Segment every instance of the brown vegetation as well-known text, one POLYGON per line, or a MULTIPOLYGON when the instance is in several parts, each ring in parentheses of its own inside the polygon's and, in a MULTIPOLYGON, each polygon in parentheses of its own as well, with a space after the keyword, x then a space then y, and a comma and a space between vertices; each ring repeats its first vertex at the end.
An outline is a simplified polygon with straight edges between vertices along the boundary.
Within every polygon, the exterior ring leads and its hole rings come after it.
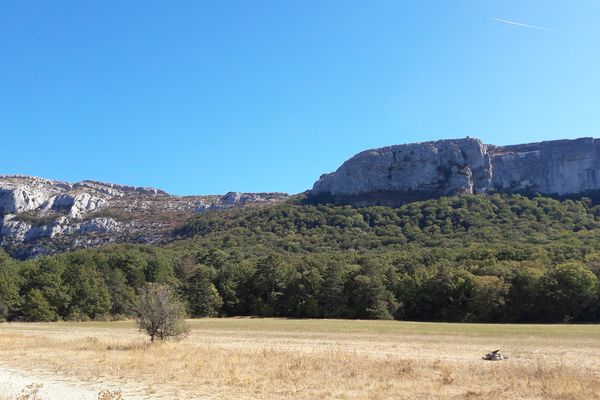
POLYGON ((124 387, 137 387, 144 396, 158 398, 180 398, 196 396, 231 399, 385 399, 392 398, 415 399, 429 398, 444 399, 589 399, 600 398, 600 379, 597 373, 600 362, 595 356, 600 350, 600 329, 592 326, 555 327, 538 326, 423 324, 376 321, 309 321, 226 319, 191 321, 193 330, 189 338, 181 342, 151 344, 128 323, 50 324, 8 324, 0 327, 0 358, 6 363, 24 369, 42 369, 96 383, 116 382, 124 387), (481 360, 481 355, 491 347, 499 347, 512 356, 509 360, 491 363, 481 360))

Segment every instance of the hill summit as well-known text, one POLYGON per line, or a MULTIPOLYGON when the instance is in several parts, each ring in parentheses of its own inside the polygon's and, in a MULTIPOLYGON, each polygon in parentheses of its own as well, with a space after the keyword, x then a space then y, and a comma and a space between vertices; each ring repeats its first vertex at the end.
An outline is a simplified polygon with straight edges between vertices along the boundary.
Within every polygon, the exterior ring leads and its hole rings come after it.
POLYGON ((468 137, 463 139, 453 139, 398 145, 364 151, 349 159, 333 173, 322 175, 309 193, 315 198, 326 198, 358 205, 386 204, 391 205, 413 200, 468 193, 484 193, 491 190, 503 192, 536 192, 549 195, 568 195, 600 190, 600 140, 591 138, 583 138, 572 140, 561 140, 506 146, 487 145, 478 139, 468 137))

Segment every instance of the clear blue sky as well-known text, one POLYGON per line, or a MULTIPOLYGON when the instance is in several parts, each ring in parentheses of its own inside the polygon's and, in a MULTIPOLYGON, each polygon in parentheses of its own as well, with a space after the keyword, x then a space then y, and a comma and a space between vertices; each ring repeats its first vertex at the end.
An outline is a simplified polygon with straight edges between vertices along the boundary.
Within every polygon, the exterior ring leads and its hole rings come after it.
POLYGON ((176 194, 224 193, 231 190, 300 192, 311 187, 320 174, 335 170, 345 159, 364 149, 406 142, 473 136, 495 145, 600 135, 600 1, 399 1, 120 1, 0 1, 0 173, 22 173, 69 181, 89 179, 159 187, 176 194))

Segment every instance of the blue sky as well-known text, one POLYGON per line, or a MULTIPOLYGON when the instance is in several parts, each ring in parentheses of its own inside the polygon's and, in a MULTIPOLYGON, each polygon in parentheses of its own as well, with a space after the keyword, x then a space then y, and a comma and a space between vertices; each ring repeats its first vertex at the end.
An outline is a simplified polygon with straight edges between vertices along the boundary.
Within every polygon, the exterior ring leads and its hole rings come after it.
POLYGON ((91 179, 162 188, 174 194, 203 194, 233 191, 284 191, 295 193, 310 188, 319 175, 336 169, 345 159, 364 149, 399 143, 472 136, 494 145, 587 136, 600 137, 600 1, 259 1, 0 1, 0 137, 2 144, 0 173, 22 173, 69 181, 91 179))

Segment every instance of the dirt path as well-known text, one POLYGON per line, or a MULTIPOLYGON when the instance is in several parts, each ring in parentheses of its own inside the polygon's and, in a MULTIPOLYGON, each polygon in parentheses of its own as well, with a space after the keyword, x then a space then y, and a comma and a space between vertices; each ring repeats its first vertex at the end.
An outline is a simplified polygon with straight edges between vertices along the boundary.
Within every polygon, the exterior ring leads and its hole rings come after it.
POLYGON ((99 398, 99 393, 103 390, 107 389, 112 391, 121 390, 124 399, 131 400, 139 400, 147 398, 135 393, 135 391, 125 389, 118 386, 108 384, 102 385, 77 380, 71 377, 64 377, 37 372, 25 371, 2 365, 0 365, 0 393, 11 398, 22 393, 31 393, 34 385, 39 387, 38 396, 44 400, 95 400, 99 398))

